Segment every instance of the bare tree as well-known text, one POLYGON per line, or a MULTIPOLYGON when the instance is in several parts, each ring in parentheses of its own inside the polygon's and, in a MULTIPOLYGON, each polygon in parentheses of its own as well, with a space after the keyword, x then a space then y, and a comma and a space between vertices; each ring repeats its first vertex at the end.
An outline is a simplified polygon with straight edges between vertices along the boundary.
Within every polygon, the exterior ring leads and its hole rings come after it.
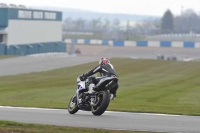
POLYGON ((97 18, 99 19, 93 19, 91 22, 92 27, 93 31, 93 33, 97 32, 97 30, 100 26, 101 28, 102 23, 101 18, 97 18))
POLYGON ((145 20, 141 22, 138 22, 135 27, 134 29, 134 33, 138 35, 152 35, 159 34, 160 32, 161 20, 159 19, 152 20, 148 19, 145 20))
POLYGON ((104 21, 103 27, 103 31, 107 32, 110 26, 110 21, 106 19, 104 21))
POLYGON ((120 24, 120 23, 119 19, 114 19, 113 22, 114 27, 118 32, 120 24))
POLYGON ((180 16, 176 16, 174 20, 175 30, 176 33, 189 33, 191 32, 200 33, 200 16, 191 9, 188 9, 184 11, 180 16))
POLYGON ((129 40, 130 30, 130 21, 127 21, 126 28, 126 39, 129 40))
POLYGON ((72 18, 71 17, 67 17, 64 21, 64 27, 63 25, 64 30, 71 30, 72 28, 72 18))

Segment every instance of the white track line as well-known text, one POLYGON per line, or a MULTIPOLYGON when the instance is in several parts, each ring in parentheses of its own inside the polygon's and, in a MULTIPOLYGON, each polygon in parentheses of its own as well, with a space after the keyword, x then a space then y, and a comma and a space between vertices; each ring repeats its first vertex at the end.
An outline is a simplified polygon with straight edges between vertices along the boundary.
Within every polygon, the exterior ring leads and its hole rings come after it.
MULTIPOLYGON (((29 107, 19 107, 5 106, 0 106, 0 108, 16 109, 20 109, 33 110, 47 110, 51 111, 56 110, 61 110, 59 111, 64 110, 68 110, 66 109, 57 109, 47 108, 43 108, 29 107)), ((167 116, 185 116, 183 115, 178 115, 164 114, 149 113, 144 113, 130 112, 124 112, 110 111, 106 111, 104 112, 111 113, 126 114, 135 114, 148 115, 152 115, 167 116)), ((81 109, 80 111, 82 111, 81 109)))

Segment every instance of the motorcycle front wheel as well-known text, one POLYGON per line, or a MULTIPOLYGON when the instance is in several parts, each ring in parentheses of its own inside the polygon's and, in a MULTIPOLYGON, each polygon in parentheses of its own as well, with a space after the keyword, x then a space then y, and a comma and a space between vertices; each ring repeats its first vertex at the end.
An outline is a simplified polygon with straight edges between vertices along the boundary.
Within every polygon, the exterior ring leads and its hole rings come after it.
POLYGON ((68 105, 68 112, 71 114, 75 114, 79 109, 78 105, 77 104, 77 99, 75 94, 70 100, 70 101, 68 105))

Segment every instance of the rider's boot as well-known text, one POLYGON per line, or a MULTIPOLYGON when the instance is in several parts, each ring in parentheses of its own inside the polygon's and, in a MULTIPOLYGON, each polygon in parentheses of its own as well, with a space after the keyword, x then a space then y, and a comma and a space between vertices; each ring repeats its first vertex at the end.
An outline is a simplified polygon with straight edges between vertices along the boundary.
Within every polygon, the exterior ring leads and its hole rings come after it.
MULTIPOLYGON (((94 88, 95 89, 96 88, 95 84, 91 83, 88 88, 88 93, 91 94, 95 92, 94 88)), ((91 106, 95 105, 95 99, 93 98, 91 98, 90 105, 93 105, 91 106)))
POLYGON ((91 94, 94 92, 95 84, 91 83, 88 88, 88 93, 91 94))

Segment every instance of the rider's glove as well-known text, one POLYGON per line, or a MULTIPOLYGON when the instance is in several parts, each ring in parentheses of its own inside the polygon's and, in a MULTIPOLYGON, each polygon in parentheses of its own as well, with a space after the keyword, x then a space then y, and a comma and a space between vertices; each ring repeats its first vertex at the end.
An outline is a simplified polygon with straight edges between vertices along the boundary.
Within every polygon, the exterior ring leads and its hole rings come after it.
POLYGON ((83 81, 87 78, 83 75, 85 74, 83 74, 79 76, 80 80, 83 81))

